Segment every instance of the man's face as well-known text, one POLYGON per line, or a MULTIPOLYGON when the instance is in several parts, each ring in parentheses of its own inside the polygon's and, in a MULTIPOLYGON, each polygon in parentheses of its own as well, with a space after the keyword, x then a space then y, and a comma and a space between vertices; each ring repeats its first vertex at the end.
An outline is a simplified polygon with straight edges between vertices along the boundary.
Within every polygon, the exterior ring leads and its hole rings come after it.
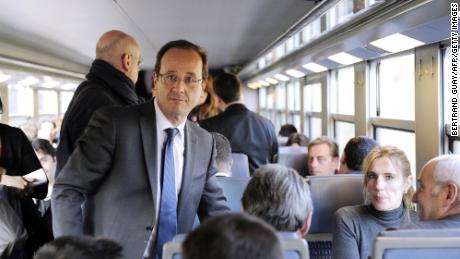
POLYGON ((155 85, 155 96, 161 110, 170 121, 174 123, 176 122, 180 123, 184 121, 189 113, 198 103, 204 86, 202 74, 203 63, 199 54, 192 50, 186 49, 172 48, 167 51, 162 58, 161 63, 160 74, 153 73, 153 78, 155 85), (174 82, 170 79, 176 79, 177 82, 174 82))
POLYGON ((443 202, 441 192, 444 192, 443 188, 439 189, 439 193, 433 193, 433 190, 436 186, 434 181, 433 174, 434 169, 436 162, 432 161, 422 169, 419 179, 417 181, 417 190, 412 200, 417 204, 418 213, 420 220, 435 220, 441 218, 443 213, 442 206, 443 202))
POLYGON ((308 151, 308 163, 309 171, 310 175, 333 175, 338 166, 338 157, 332 157, 330 153, 331 153, 330 149, 328 145, 324 143, 311 146, 308 151))
POLYGON ((50 183, 54 182, 54 177, 56 166, 56 159, 50 155, 49 154, 45 154, 42 150, 38 150, 38 152, 35 152, 40 162, 42 167, 46 174, 50 183))

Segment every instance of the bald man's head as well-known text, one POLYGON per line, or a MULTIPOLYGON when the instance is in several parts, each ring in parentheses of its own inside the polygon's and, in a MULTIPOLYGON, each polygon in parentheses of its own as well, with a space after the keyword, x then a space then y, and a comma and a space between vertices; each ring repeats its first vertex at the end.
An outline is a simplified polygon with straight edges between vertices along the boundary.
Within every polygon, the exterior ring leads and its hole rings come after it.
POLYGON ((136 83, 138 75, 140 62, 141 62, 140 48, 138 42, 131 36, 121 31, 115 30, 104 33, 97 42, 96 51, 96 58, 103 60, 115 67, 118 70, 122 72, 135 83, 136 83))

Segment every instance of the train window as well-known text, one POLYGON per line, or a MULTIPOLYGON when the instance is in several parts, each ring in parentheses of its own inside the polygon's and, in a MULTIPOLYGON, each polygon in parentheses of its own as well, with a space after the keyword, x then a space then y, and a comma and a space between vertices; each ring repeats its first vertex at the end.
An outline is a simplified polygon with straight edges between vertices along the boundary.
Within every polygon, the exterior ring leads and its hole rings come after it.
POLYGON ((288 102, 287 100, 288 112, 288 123, 291 123, 295 125, 297 129, 301 129, 301 102, 300 104, 301 98, 300 85, 299 80, 293 80, 288 83, 287 88, 287 94, 288 102))
POLYGON ((395 146, 399 148, 404 151, 411 165, 412 174, 415 178, 415 133, 393 129, 384 128, 380 127, 376 127, 376 139, 379 144, 384 145, 390 145, 395 146))
POLYGON ((353 15, 354 0, 343 0, 339 2, 334 6, 327 11, 327 28, 328 30, 333 28, 339 24, 343 23, 353 15))
POLYGON ((38 90, 38 113, 41 114, 48 114, 57 115, 58 113, 58 96, 56 91, 50 90, 38 90))
POLYGON ((278 110, 284 110, 286 106, 285 107, 286 101, 286 96, 285 91, 286 91, 284 82, 280 84, 278 84, 276 88, 276 105, 278 110))
POLYGON ((349 115, 354 115, 354 92, 354 66, 349 66, 347 67, 336 70, 331 73, 331 111, 334 113, 349 115))
POLYGON ((454 140, 453 142, 453 146, 452 153, 456 154, 460 154, 460 141, 458 140, 454 140))
POLYGON ((267 101, 266 88, 264 87, 265 88, 261 88, 258 90, 259 94, 259 108, 261 109, 265 109, 267 107, 266 102, 267 101))
POLYGON ((288 93, 288 110, 291 111, 299 111, 301 110, 300 99, 301 98, 300 93, 300 83, 296 80, 297 81, 290 82, 287 87, 288 93))
POLYGON ((304 107, 305 111, 314 112, 321 112, 321 84, 319 83, 315 83, 313 84, 308 84, 304 86, 304 107))
POLYGON ((375 88, 371 88, 371 90, 375 91, 376 101, 376 115, 380 117, 396 119, 411 120, 415 120, 415 77, 414 79, 415 70, 414 53, 409 54, 394 56, 382 59, 377 65, 377 72, 375 88))
POLYGON ((74 93, 70 91, 61 91, 60 94, 60 104, 59 102, 60 108, 60 112, 62 116, 63 116, 68 107, 69 104, 72 98, 74 93))
POLYGON ((272 87, 265 88, 267 89, 267 109, 273 109, 274 107, 274 99, 275 95, 274 92, 275 88, 274 86, 272 87))
POLYGON ((26 86, 17 84, 9 85, 8 86, 8 116, 28 116, 33 117, 34 113, 34 103, 33 90, 30 86, 26 86))
POLYGON ((306 134, 309 138, 313 140, 315 138, 322 136, 322 130, 321 119, 316 117, 312 117, 308 120, 305 120, 305 128, 308 129, 308 133, 306 134))
POLYGON ((355 136, 355 127, 354 123, 338 121, 337 122, 336 120, 334 130, 335 128, 335 140, 337 141, 339 148, 339 150, 343 150, 345 146, 348 141, 349 140, 355 136))
POLYGON ((314 82, 305 84, 303 89, 304 107, 305 114, 304 127, 305 134, 312 139, 318 137, 322 135, 321 116, 321 83, 317 82, 314 82))

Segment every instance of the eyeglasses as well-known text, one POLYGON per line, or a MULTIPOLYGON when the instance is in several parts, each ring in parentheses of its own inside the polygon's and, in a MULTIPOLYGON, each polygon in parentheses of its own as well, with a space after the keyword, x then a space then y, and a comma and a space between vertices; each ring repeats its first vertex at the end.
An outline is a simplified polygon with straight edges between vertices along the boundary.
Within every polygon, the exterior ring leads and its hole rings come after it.
POLYGON ((133 60, 137 60, 137 64, 139 68, 142 64, 143 60, 142 56, 136 57, 135 55, 131 54, 127 54, 125 55, 131 56, 133 60))
MULTIPOLYGON (((179 76, 175 74, 162 74, 158 73, 159 77, 165 85, 174 85, 179 82, 182 81, 182 78, 179 76)), ((183 81, 186 86, 191 88, 194 87, 198 86, 199 84, 203 82, 203 79, 195 79, 194 77, 190 76, 186 76, 184 77, 183 77, 183 81)))
MULTIPOLYGON (((137 64, 139 68, 142 64, 143 60, 142 56, 139 56, 139 58, 137 58, 137 64)), ((136 59, 134 56, 132 57, 135 59, 136 59)))

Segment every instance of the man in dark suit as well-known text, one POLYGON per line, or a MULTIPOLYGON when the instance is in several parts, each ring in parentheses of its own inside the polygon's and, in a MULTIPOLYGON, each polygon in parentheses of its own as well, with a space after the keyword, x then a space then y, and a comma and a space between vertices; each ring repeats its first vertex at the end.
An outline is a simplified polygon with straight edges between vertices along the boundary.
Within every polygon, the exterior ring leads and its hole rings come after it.
POLYGON ((187 120, 187 115, 197 104, 207 76, 207 58, 203 49, 185 40, 170 42, 161 48, 157 56, 153 77, 155 98, 151 101, 137 106, 104 108, 96 112, 68 162, 56 180, 52 198, 53 228, 55 236, 82 234, 108 237, 122 244, 124 248, 124 258, 160 258, 162 245, 176 234, 191 231, 196 213, 201 220, 214 215, 225 213, 229 211, 222 191, 215 178, 216 170, 214 159, 215 150, 214 140, 209 133, 187 120))
POLYGON ((201 126, 210 132, 217 132, 227 137, 231 144, 232 152, 241 153, 245 153, 248 157, 250 170, 251 174, 256 169, 265 164, 272 162, 273 157, 278 151, 278 144, 273 123, 267 119, 249 110, 241 101, 241 84, 239 80, 235 75, 229 74, 222 74, 215 79, 214 86, 218 99, 219 105, 225 112, 205 120, 200 123, 201 126))
POLYGON ((57 161, 56 178, 65 164, 75 148, 77 141, 83 133, 91 117, 98 108, 110 106, 124 106, 137 104, 144 101, 135 94, 134 85, 138 78, 139 67, 141 63, 140 46, 134 38, 123 32, 114 30, 104 33, 97 42, 96 51, 96 59, 93 63, 85 81, 80 84, 75 93, 64 116, 60 134, 60 142, 57 151, 57 161))

